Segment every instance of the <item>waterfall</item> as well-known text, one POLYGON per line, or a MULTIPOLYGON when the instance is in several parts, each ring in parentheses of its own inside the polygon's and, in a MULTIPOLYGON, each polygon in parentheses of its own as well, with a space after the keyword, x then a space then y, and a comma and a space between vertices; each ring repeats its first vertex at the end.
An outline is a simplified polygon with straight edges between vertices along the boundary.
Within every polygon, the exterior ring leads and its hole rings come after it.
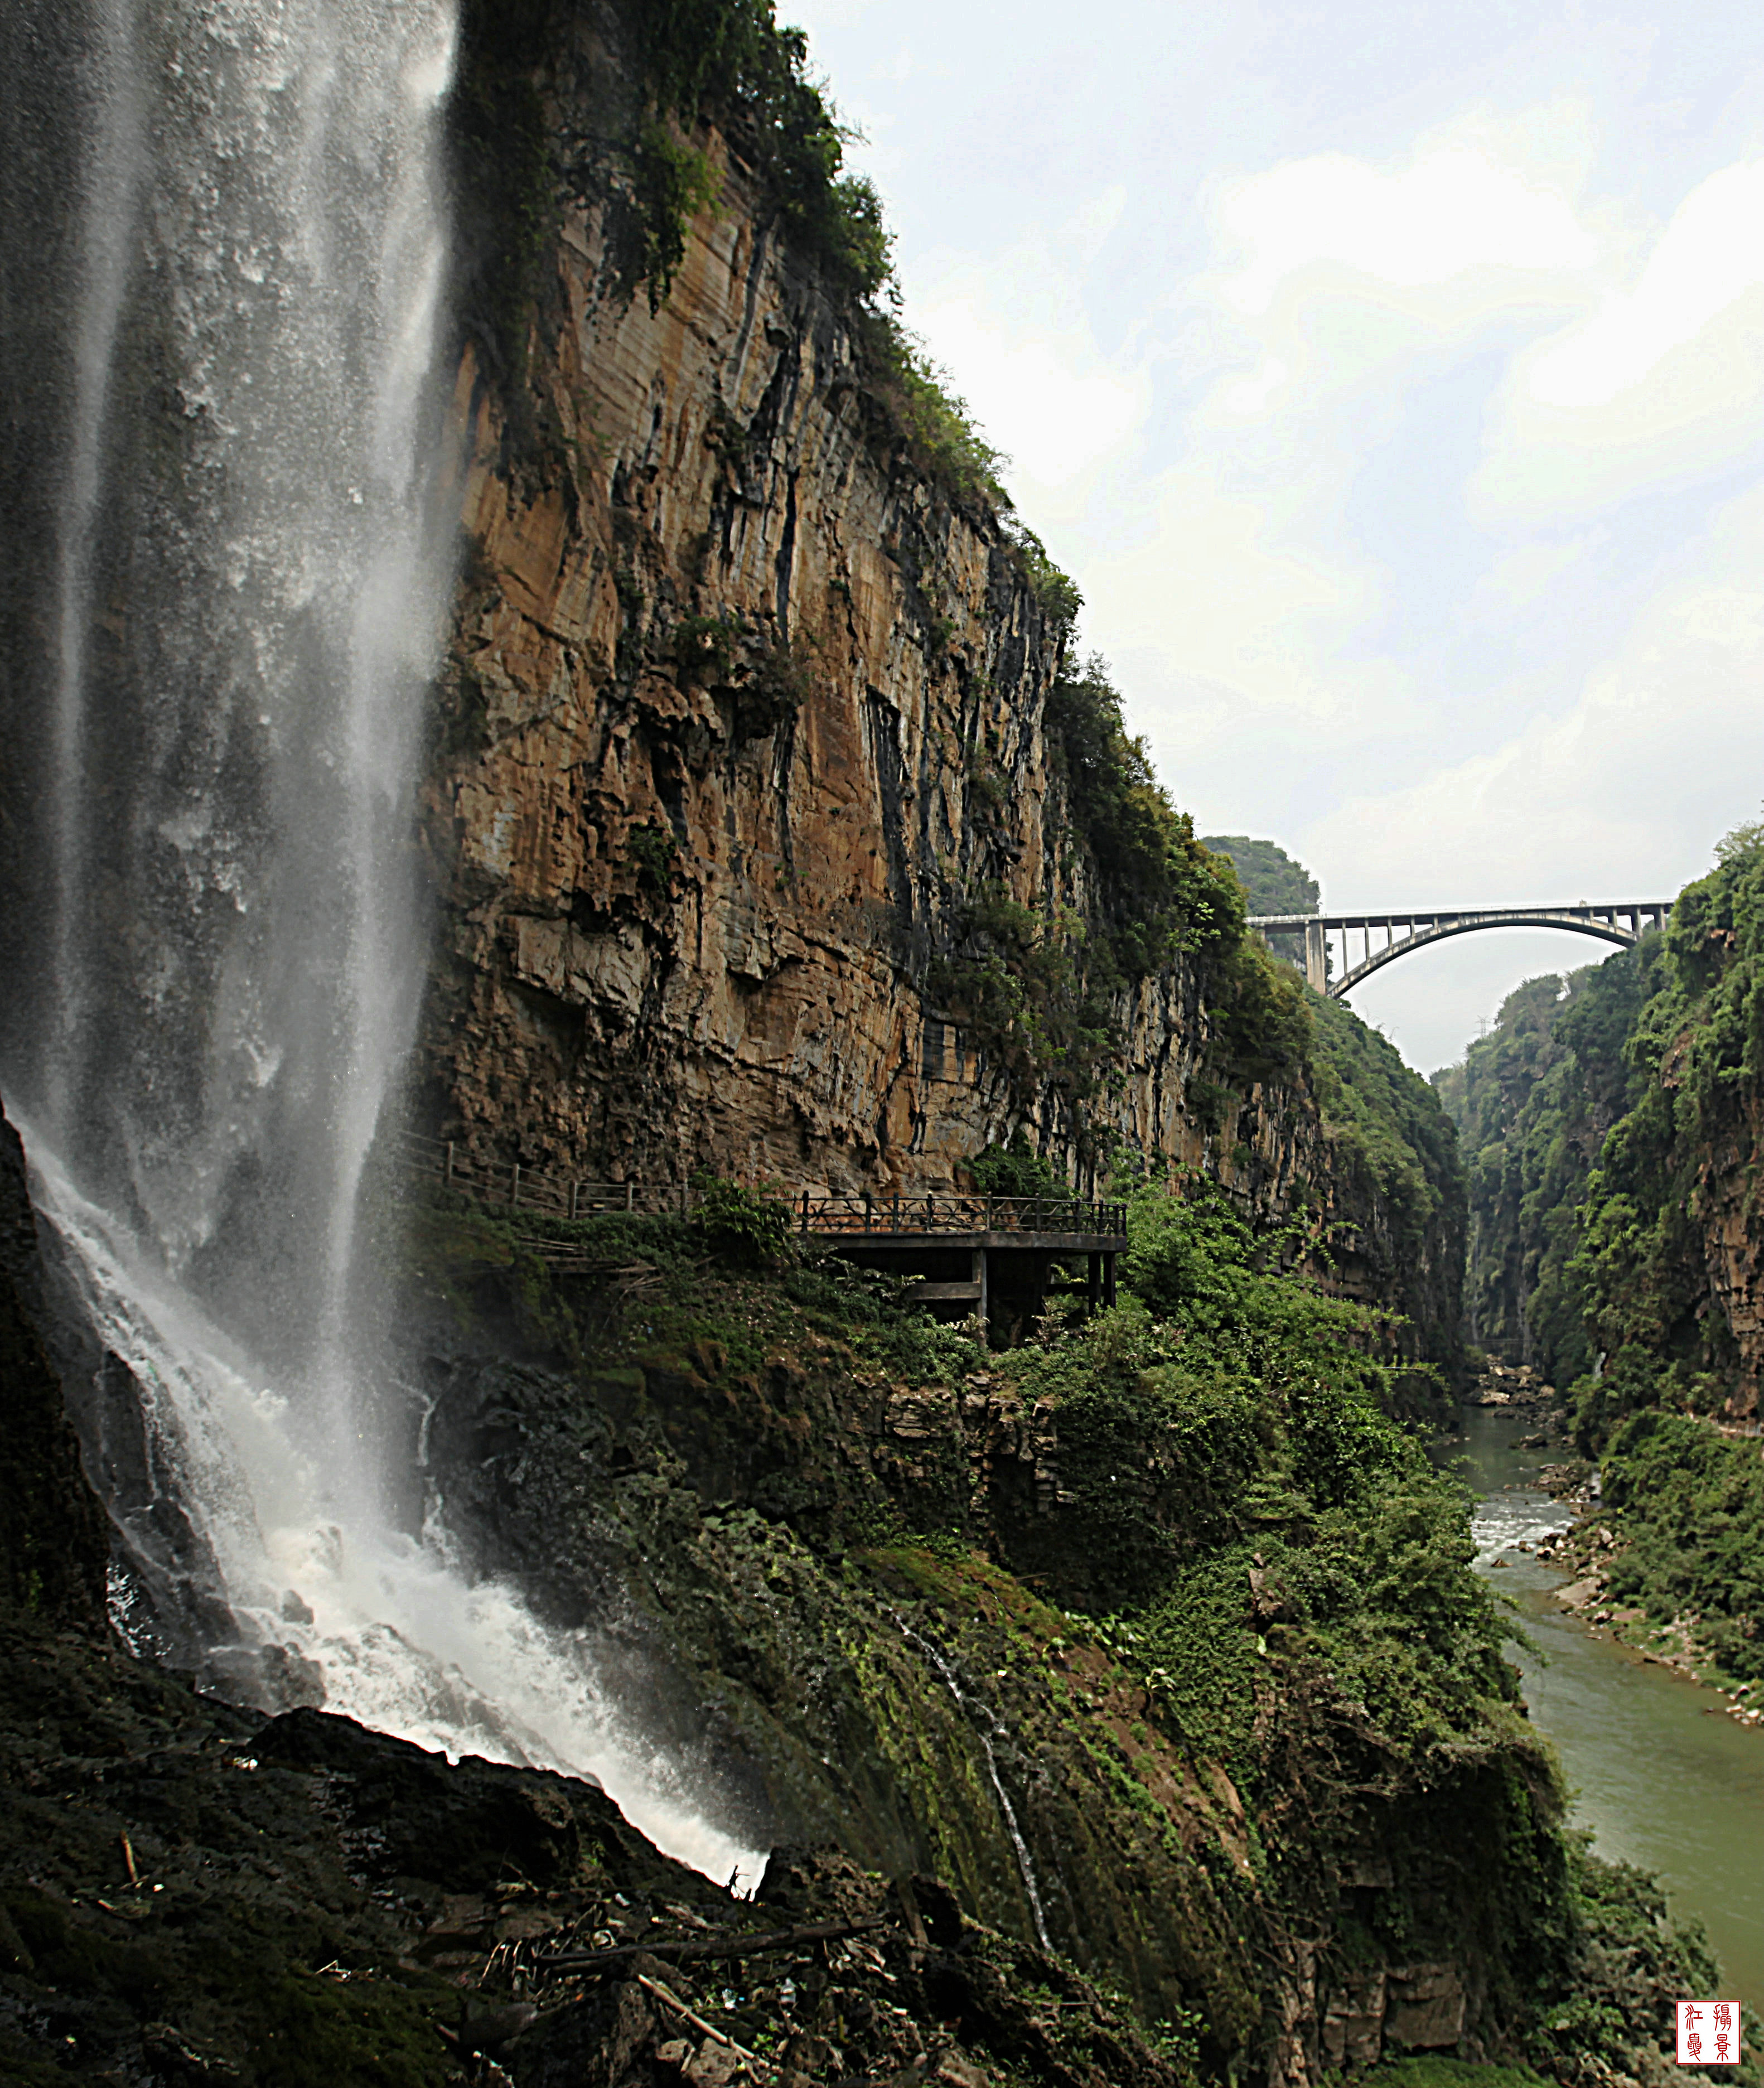
POLYGON ((0 35, 18 106, 0 124, 3 348, 36 388, 5 428, 19 495, 0 588, 8 776, 0 1076, 101 1357, 81 1419, 121 1539, 118 1615, 137 1640, 265 1708, 312 1700, 427 1744, 594 1774, 661 1845, 721 1876, 755 1853, 709 1822, 598 1690, 585 1641, 542 1629, 512 1589, 473 1581, 405 1470, 408 1410, 362 1237, 362 1173, 410 1052, 427 943, 413 806, 454 557, 437 486, 438 366, 448 263, 443 124, 455 32, 450 0, 33 0, 0 35))

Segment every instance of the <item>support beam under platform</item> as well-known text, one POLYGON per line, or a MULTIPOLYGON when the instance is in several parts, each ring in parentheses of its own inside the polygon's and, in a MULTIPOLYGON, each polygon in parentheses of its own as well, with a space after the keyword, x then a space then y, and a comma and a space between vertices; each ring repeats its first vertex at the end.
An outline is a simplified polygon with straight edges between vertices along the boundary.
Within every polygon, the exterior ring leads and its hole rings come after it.
POLYGON ((1127 1246, 1125 1233, 938 1232, 858 1234, 840 1231, 821 1235, 825 1243, 857 1264, 918 1279, 905 1301, 956 1318, 978 1317, 987 1325, 989 1337, 1006 1346, 1031 1327, 1051 1297, 1080 1297, 1090 1311, 1115 1302, 1115 1258, 1127 1246), (1087 1274, 1078 1282, 1060 1280, 1062 1267, 1072 1264, 1083 1264, 1087 1274))

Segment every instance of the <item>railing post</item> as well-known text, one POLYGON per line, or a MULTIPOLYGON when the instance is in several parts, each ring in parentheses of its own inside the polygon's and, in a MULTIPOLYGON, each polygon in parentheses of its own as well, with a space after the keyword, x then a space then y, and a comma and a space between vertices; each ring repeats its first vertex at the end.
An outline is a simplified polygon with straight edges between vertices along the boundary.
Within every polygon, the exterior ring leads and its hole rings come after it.
POLYGON ((897 1191, 892 1195, 890 1207, 890 1230, 897 1233, 900 1230, 900 1196, 897 1191))
POLYGON ((625 1187, 625 1209, 628 1213, 634 1210, 634 1201, 635 1183, 627 1179, 625 1187))

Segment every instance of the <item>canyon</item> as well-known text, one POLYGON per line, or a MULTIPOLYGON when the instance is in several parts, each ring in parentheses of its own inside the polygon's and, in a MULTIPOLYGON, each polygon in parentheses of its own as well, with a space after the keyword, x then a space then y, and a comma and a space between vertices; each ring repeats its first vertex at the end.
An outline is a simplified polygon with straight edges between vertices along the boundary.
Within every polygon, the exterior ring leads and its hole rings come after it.
MULTIPOLYGON (((8 409, 18 555, 6 565, 7 956, 39 986, 4 1016, 29 1157, 0 1152, 0 1352, 22 1457, 7 1511, 0 2048, 25 2078, 712 2082, 1165 2085, 1252 2078, 1294 2088, 1419 2053, 1579 2088, 1665 2079, 1649 2045, 1661 1997, 1706 1967, 1638 1883, 1565 1837, 1560 1778, 1526 1724, 1456 1489, 1401 1423, 1436 1411, 1457 1377, 1464 1217, 1455 1147, 1436 1099, 1388 1046, 1244 935, 1240 886, 1151 775, 1101 665, 1073 657, 1077 594, 1002 501, 978 443, 888 316, 882 235, 839 173, 830 118, 768 9, 466 7, 443 118, 458 237, 448 278, 375 165, 439 211, 435 52, 368 53, 345 173, 298 199, 306 230, 380 209, 405 306, 325 312, 339 397, 379 396, 360 340, 434 338, 434 372, 387 353, 395 435, 333 431, 292 491, 273 434, 313 434, 312 361, 275 331, 312 290, 266 277, 248 237, 159 247, 111 310, 65 219, 7 248, 9 354, 69 335, 115 382, 8 409), (945 1191, 1002 1158, 1131 1205, 1123 1303, 995 1351, 781 1226, 776 1193, 945 1191), (496 1166, 674 1191, 666 1209, 562 1218, 414 1183, 396 1152, 411 1127, 496 1166), (178 265, 235 287, 231 363, 161 291, 178 265), (83 999, 28 969, 33 937, 77 953, 83 999), (422 605, 452 575, 431 708, 422 605), (285 422, 247 409, 293 370, 285 422), (97 694, 57 742, 41 718, 97 694)), ((154 239, 248 132, 175 73, 162 134, 208 153, 136 170, 154 239)), ((246 9, 263 37, 235 69, 253 117, 288 106, 277 24, 246 9)), ((126 94, 104 105, 119 163, 143 149, 126 94)), ((246 229, 280 199, 267 178, 238 184, 246 229)))

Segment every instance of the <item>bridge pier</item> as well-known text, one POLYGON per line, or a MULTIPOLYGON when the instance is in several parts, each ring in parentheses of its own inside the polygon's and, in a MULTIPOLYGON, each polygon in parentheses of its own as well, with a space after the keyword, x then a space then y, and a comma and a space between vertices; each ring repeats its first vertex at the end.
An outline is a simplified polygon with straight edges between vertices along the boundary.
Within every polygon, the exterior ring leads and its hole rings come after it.
POLYGON ((1326 993, 1328 989, 1327 945, 1325 931, 1321 919, 1308 919, 1305 925, 1305 968, 1308 983, 1318 993, 1326 993))

